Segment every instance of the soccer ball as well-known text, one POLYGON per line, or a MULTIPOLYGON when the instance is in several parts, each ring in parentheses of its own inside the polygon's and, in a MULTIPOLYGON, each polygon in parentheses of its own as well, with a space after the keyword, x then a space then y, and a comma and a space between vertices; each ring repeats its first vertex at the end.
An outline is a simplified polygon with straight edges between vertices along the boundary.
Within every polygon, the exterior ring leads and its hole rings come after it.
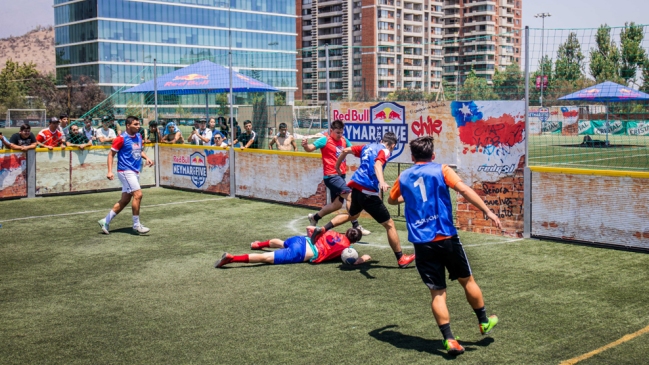
POLYGON ((357 251, 353 248, 349 247, 344 250, 341 254, 341 258, 344 264, 352 265, 357 260, 359 256, 357 251))

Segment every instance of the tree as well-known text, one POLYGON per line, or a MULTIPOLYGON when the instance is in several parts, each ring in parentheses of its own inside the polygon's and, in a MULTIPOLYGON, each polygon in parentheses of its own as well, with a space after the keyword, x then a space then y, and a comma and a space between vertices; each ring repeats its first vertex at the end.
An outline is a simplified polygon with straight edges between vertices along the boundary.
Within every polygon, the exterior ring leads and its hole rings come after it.
POLYGON ((580 44, 575 33, 571 32, 565 42, 560 45, 555 63, 554 77, 559 80, 565 80, 573 82, 581 78, 583 74, 582 70, 584 66, 583 64, 584 56, 581 50, 580 44))
POLYGON ((619 73, 620 67, 620 53, 615 43, 611 38, 611 28, 604 24, 598 29, 596 37, 597 48, 591 49, 590 54, 591 61, 590 64, 590 72, 597 82, 599 83, 607 81, 619 82, 621 78, 619 73))
POLYGON ((626 85, 630 80, 635 81, 638 68, 642 66, 646 58, 646 52, 642 46, 643 36, 644 38, 643 27, 631 22, 630 24, 625 22, 625 27, 620 34, 621 57, 620 68, 620 75, 624 80, 626 85))
POLYGON ((58 105, 60 109, 72 118, 80 117, 104 101, 106 97, 94 80, 87 76, 83 75, 77 78, 73 78, 70 74, 64 77, 65 88, 59 89, 57 99, 58 105))
POLYGON ((274 95, 274 105, 277 106, 281 106, 286 105, 286 93, 284 92, 275 92, 274 95))
POLYGON ((493 81, 494 87, 494 91, 498 96, 499 99, 504 100, 522 100, 525 96, 525 83, 522 71, 520 70, 520 66, 516 63, 512 63, 506 67, 506 69, 502 72, 497 69, 494 75, 493 81))
POLYGON ((460 100, 498 100, 498 95, 494 91, 492 86, 488 84, 487 78, 478 77, 474 70, 471 70, 466 79, 461 90, 460 95, 460 100))
POLYGON ((642 65, 642 78, 643 82, 642 86, 640 90, 646 93, 649 93, 649 57, 646 57, 642 65))
POLYGON ((25 63, 21 64, 10 59, 5 62, 5 68, 0 71, 0 112, 4 113, 8 109, 26 108, 26 97, 30 95, 29 85, 28 80, 40 76, 33 63, 25 63))
POLYGON ((428 100, 425 92, 421 90, 417 89, 400 89, 390 93, 386 98, 387 101, 419 101, 428 100))
POLYGON ((218 105, 217 110, 217 114, 222 115, 220 116, 225 116, 229 115, 229 105, 228 100, 227 93, 221 93, 216 95, 216 102, 218 105))

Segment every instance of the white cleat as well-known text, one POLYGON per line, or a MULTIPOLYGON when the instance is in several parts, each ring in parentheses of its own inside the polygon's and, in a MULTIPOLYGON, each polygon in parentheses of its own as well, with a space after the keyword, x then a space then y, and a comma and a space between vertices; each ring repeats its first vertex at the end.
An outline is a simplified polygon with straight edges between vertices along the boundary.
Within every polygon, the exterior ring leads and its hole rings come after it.
POLYGON ((133 229, 140 234, 145 234, 149 232, 150 230, 150 229, 140 224, 139 225, 133 226, 133 229))
POLYGON ((310 225, 315 226, 317 226, 317 221, 316 223, 314 216, 316 215, 314 214, 308 214, 308 219, 310 223, 310 225))
POLYGON ((101 228, 103 233, 107 235, 109 235, 109 224, 105 222, 105 219, 102 219, 98 221, 98 225, 99 224, 101 228))
POLYGON ((363 236, 366 236, 371 234, 371 232, 369 230, 365 229, 361 226, 359 225, 357 228, 362 231, 363 236))

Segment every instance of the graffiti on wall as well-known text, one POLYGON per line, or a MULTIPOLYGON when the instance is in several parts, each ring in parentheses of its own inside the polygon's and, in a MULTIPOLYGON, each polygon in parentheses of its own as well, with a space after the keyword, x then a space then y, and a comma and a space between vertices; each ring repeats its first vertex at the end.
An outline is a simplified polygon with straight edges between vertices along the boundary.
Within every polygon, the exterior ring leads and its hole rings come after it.
POLYGON ((22 152, 14 152, 10 153, 0 153, 0 198, 20 197, 24 197, 27 195, 26 172, 26 154, 22 152))

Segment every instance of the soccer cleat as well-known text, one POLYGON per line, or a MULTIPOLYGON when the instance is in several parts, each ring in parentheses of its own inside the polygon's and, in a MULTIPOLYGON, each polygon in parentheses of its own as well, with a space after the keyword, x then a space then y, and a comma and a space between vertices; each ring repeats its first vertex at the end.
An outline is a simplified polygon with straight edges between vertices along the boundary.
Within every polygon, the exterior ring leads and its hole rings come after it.
POLYGON ((215 269, 216 268, 220 268, 225 265, 232 262, 232 261, 234 257, 233 255, 226 252, 222 255, 222 258, 214 264, 215 269))
POLYGON ((359 229, 362 233, 364 237, 365 236, 372 234, 371 233, 369 230, 365 229, 360 225, 355 228, 359 229))
POLYGON ((145 234, 149 232, 150 230, 150 229, 140 224, 138 225, 133 226, 133 229, 140 234, 145 234))
POLYGON ((317 237, 321 234, 325 232, 323 227, 316 227, 310 237, 310 239, 313 244, 317 241, 317 237))
POLYGON ((456 339, 450 339, 446 340, 446 338, 443 342, 443 343, 449 355, 457 356, 458 355, 463 354, 465 350, 459 343, 456 339))
POLYGON ((109 224, 105 222, 105 219, 100 219, 98 222, 104 234, 109 235, 109 224))
POLYGON ((315 214, 308 214, 308 218, 310 225, 315 226, 317 226, 317 223, 314 217, 315 217, 315 214))
POLYGON ((250 244, 250 248, 253 250, 259 250, 263 249, 259 246, 260 241, 255 241, 250 244))
POLYGON ((403 255, 398 261, 399 268, 405 268, 409 266, 415 259, 415 254, 411 254, 407 255, 403 255))
POLYGON ((481 335, 485 335, 489 334, 498 323, 498 318, 496 315, 492 315, 488 317, 488 322, 479 324, 481 335))

